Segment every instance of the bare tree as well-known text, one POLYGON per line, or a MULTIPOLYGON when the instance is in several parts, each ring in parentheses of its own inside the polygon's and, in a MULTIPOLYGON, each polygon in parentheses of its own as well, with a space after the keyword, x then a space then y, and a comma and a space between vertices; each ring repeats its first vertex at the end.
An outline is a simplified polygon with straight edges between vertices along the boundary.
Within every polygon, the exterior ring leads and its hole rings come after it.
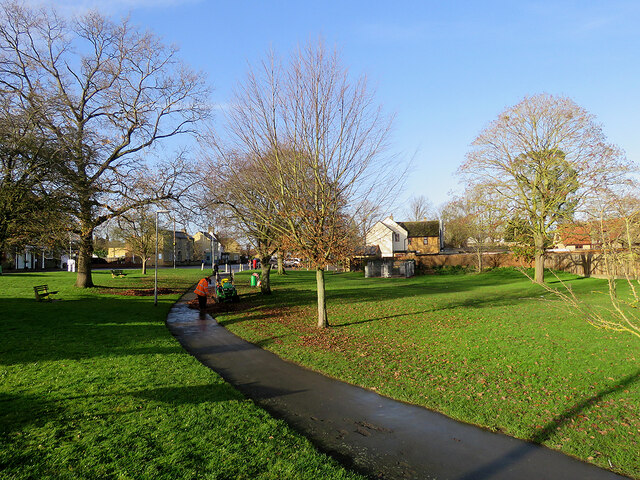
POLYGON ((435 215, 435 211, 432 202, 423 195, 418 196, 414 196, 409 200, 406 213, 406 216, 409 221, 422 221, 430 217, 435 215))
MULTIPOLYGON (((270 277, 271 266, 270 259, 279 246, 281 228, 277 228, 279 206, 271 184, 265 180, 256 167, 259 163, 250 158, 238 156, 233 152, 228 152, 218 146, 213 135, 209 135, 203 144, 208 152, 213 152, 214 156, 209 156, 204 182, 211 209, 223 209, 255 249, 261 262, 261 294, 271 294, 270 277)), ((269 159, 264 159, 265 164, 269 159)))
POLYGON ((526 98, 518 104, 507 109, 474 140, 466 162, 459 170, 469 185, 482 187, 502 197, 502 214, 504 218, 521 218, 534 247, 535 257, 535 282, 544 283, 544 253, 557 222, 572 217, 588 197, 614 185, 623 178, 628 168, 624 155, 618 148, 606 142, 603 132, 592 116, 568 98, 542 94, 526 98))
POLYGON ((36 113, 39 126, 55 139, 63 163, 61 170, 64 188, 74 221, 70 229, 81 238, 76 287, 93 286, 90 261, 93 248, 93 231, 102 223, 135 208, 161 200, 179 197, 185 186, 183 182, 189 165, 179 159, 152 168, 143 156, 157 141, 185 133, 193 133, 194 124, 207 115, 207 91, 201 74, 194 73, 178 60, 176 48, 165 46, 154 34, 139 31, 126 21, 116 23, 94 12, 67 23, 52 10, 33 10, 14 3, 1 3, 0 8, 0 93, 13 96, 15 108, 36 113))
POLYGON ((255 70, 250 71, 246 80, 240 87, 228 116, 228 147, 254 163, 255 174, 268 184, 278 208, 278 219, 273 224, 288 245, 311 261, 316 270, 318 309, 318 328, 328 327, 325 297, 324 271, 326 264, 344 255, 354 236, 351 226, 358 209, 368 200, 370 204, 379 204, 391 195, 404 174, 384 156, 391 121, 375 103, 365 78, 350 79, 336 52, 328 52, 322 43, 309 45, 296 51, 285 67, 272 55, 255 70))
POLYGON ((472 247, 476 255, 477 270, 481 272, 484 268, 483 261, 483 254, 489 245, 495 245, 499 238, 504 222, 498 207, 500 199, 492 198, 492 193, 477 187, 473 187, 465 190, 462 196, 453 198, 443 209, 443 219, 445 223, 445 232, 448 232, 449 240, 455 239, 458 244, 472 247))
POLYGON ((142 264, 141 274, 147 274, 147 262, 155 250, 155 214, 149 207, 143 208, 133 209, 123 214, 116 219, 117 228, 113 232, 114 236, 125 242, 133 254, 141 258, 142 264))

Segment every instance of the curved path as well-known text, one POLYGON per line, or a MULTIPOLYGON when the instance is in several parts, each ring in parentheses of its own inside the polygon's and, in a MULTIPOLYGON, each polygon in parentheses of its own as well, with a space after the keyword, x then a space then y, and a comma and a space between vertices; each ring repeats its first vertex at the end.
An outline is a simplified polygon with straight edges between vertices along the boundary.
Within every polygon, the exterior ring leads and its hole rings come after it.
POLYGON ((167 319, 167 327, 187 351, 273 415, 283 419, 324 451, 336 457, 345 464, 376 478, 403 479, 548 479, 612 480, 625 478, 540 446, 453 420, 424 408, 392 400, 370 391, 335 380, 288 362, 237 337, 221 326, 211 317, 189 308, 185 302, 192 298, 188 294, 172 308, 167 319))

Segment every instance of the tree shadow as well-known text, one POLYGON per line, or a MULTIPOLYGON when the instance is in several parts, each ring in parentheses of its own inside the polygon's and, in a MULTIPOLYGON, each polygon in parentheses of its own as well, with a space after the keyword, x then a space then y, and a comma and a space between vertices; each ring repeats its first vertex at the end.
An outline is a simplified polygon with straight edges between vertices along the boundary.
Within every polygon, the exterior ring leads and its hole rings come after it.
POLYGON ((303 393, 307 390, 290 390, 262 384, 258 382, 251 382, 247 383, 235 383, 234 387, 243 394, 255 401, 259 402, 262 400, 267 400, 300 393, 303 393))
POLYGON ((170 387, 165 387, 155 388, 139 391, 128 392, 125 394, 138 398, 175 405, 198 404, 208 402, 223 402, 233 400, 243 400, 242 396, 226 383, 219 383, 215 384, 210 384, 190 386, 170 387))
POLYGON ((556 430, 570 421, 587 408, 595 405, 602 401, 605 397, 625 388, 639 381, 640 381, 640 369, 633 373, 623 378, 613 386, 607 389, 601 391, 592 396, 585 399, 571 408, 566 410, 552 420, 535 434, 528 438, 528 440, 537 443, 541 443, 549 439, 556 430))
POLYGON ((87 298, 56 302, 37 302, 33 299, 21 298, 0 298, 0 335, 3 339, 0 349, 0 363, 6 366, 46 361, 77 360, 95 357, 115 357, 133 355, 171 354, 180 351, 179 346, 164 342, 169 334, 162 324, 145 315, 154 308, 152 301, 143 297, 129 297, 116 300, 87 298))
MULTIPOLYGON (((336 283, 327 282, 326 298, 328 310, 344 304, 372 302, 381 302, 448 294, 450 301, 423 311, 389 316, 381 312, 381 316, 344 323, 336 323, 331 327, 343 327, 426 313, 431 311, 452 310, 459 308, 481 308, 486 305, 497 306, 507 306, 518 302, 525 298, 537 298, 546 292, 540 287, 540 291, 535 290, 536 287, 524 282, 522 289, 518 288, 493 294, 489 291, 480 296, 476 296, 455 300, 455 294, 472 291, 479 288, 499 284, 522 283, 524 278, 520 272, 510 269, 494 272, 490 275, 442 275, 430 276, 427 281, 424 276, 398 279, 375 278, 365 279, 357 277, 350 273, 329 276, 337 278, 336 283)), ((274 310, 286 311, 291 308, 315 307, 317 299, 314 287, 303 272, 299 272, 283 283, 275 286, 273 295, 265 296, 257 292, 242 295, 240 305, 230 308, 210 312, 222 326, 228 326, 238 323, 265 320, 275 317, 274 310), (245 315, 237 315, 225 319, 225 315, 244 311, 245 315)))
POLYGON ((21 431, 25 428, 31 425, 43 426, 49 421, 54 418, 61 418, 65 413, 65 409, 56 402, 46 400, 39 396, 24 394, 0 393, 0 417, 1 433, 6 436, 12 432, 21 431))
POLYGON ((640 369, 635 372, 623 378, 613 386, 603 390, 590 397, 589 397, 558 415, 544 426, 544 427, 527 438, 528 442, 519 447, 514 449, 495 460, 485 465, 467 473, 457 479, 460 480, 480 480, 490 478, 499 472, 509 468, 509 467, 523 458, 541 448, 546 448, 539 445, 551 438, 558 428, 563 426, 576 417, 587 408, 596 405, 608 396, 633 384, 640 380, 640 369))
POLYGON ((390 315, 381 317, 367 319, 351 322, 336 324, 331 325, 332 327, 337 328, 345 327, 373 322, 378 321, 389 320, 394 318, 405 317, 427 313, 434 310, 423 310, 423 311, 403 313, 403 314, 390 315))

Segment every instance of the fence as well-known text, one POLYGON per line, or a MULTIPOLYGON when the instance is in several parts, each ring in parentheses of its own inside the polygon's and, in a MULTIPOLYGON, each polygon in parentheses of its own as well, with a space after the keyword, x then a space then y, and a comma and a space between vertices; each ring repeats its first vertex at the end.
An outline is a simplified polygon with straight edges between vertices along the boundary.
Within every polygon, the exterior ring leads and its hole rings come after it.
MULTIPOLYGON (((590 277, 606 276, 610 273, 619 277, 631 273, 636 269, 640 270, 640 264, 634 264, 630 262, 610 262, 609 266, 610 272, 608 272, 604 260, 604 254, 599 250, 560 252, 547 252, 545 258, 545 268, 566 271, 581 276, 590 277)), ((416 264, 416 269, 423 273, 428 273, 438 267, 457 266, 475 268, 477 264, 477 255, 472 253, 463 254, 409 255, 400 258, 404 260, 414 260, 416 264)), ((517 258, 511 252, 483 253, 483 268, 510 267, 533 267, 533 262, 527 262, 517 258)))
POLYGON ((378 277, 388 278, 395 277, 403 277, 407 278, 413 276, 415 271, 415 260, 383 260, 371 260, 365 264, 365 278, 378 277))

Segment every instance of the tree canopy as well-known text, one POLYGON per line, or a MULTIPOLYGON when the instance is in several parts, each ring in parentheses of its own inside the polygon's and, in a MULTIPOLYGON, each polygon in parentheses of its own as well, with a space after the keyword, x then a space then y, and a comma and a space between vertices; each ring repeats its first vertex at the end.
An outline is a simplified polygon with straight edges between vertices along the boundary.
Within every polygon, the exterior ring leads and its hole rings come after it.
POLYGON ((620 149, 608 143, 601 129, 592 115, 568 98, 542 94, 526 98, 516 105, 506 110, 474 139, 466 161, 459 170, 466 184, 493 191, 500 197, 503 218, 519 218, 521 226, 525 226, 534 249, 537 282, 543 282, 544 250, 557 223, 572 216, 586 205, 588 199, 623 182, 630 166, 620 149))
POLYGON ((207 89, 201 74, 192 71, 177 58, 177 50, 164 44, 151 32, 143 32, 124 21, 116 22, 93 11, 67 22, 53 10, 35 9, 9 2, 0 4, 0 91, 14 112, 28 112, 45 135, 54 141, 57 149, 60 184, 71 220, 69 230, 80 237, 77 287, 92 287, 90 258, 93 250, 93 232, 97 226, 131 209, 162 200, 178 198, 185 188, 188 164, 180 157, 149 162, 150 147, 164 139, 186 133, 194 133, 194 125, 208 114, 207 89))
POLYGON ((324 268, 327 263, 344 257, 352 241, 355 245, 358 235, 354 220, 363 206, 380 204, 382 199, 390 197, 394 187, 403 178, 402 170, 390 162, 386 152, 391 118, 383 114, 367 84, 366 77, 351 78, 335 51, 328 51, 321 42, 298 49, 285 64, 273 54, 251 71, 239 87, 226 117, 225 134, 216 135, 213 161, 224 166, 238 165, 237 158, 250 162, 255 173, 270 194, 276 208, 268 224, 289 247, 309 259, 316 268, 318 300, 318 327, 328 326, 324 295, 324 268))

